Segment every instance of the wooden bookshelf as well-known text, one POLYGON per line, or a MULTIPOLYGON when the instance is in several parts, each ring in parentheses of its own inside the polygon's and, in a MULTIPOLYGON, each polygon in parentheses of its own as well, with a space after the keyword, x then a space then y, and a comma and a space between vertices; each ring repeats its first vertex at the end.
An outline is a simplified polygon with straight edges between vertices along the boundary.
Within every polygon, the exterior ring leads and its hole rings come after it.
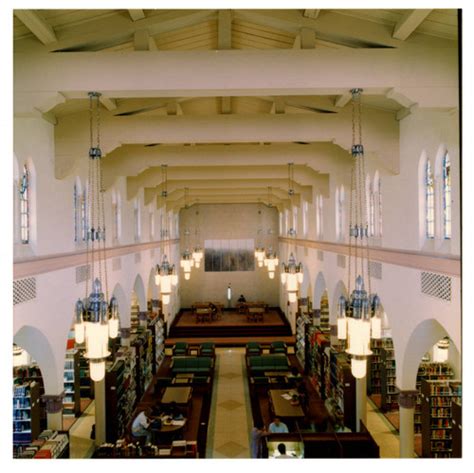
POLYGON ((422 380, 421 385, 421 405, 422 425, 421 429, 422 437, 422 456, 430 458, 451 458, 453 454, 452 415, 452 402, 461 400, 461 385, 460 381, 448 380, 435 381, 429 380, 422 380))
POLYGON ((330 333, 329 314, 329 303, 327 295, 325 295, 321 298, 320 307, 320 330, 324 333, 330 333))
POLYGON ((310 380, 322 400, 326 400, 326 373, 328 370, 329 361, 328 357, 325 353, 325 349, 330 346, 330 341, 327 335, 316 329, 312 329, 310 333, 310 368, 309 372, 310 380))
POLYGON ((451 405, 452 413, 452 458, 462 458, 462 409, 461 398, 452 401, 452 407, 451 405))
POLYGON ((136 384, 137 398, 141 398, 151 382, 153 377, 152 367, 153 363, 153 341, 151 331, 142 327, 138 327, 132 331, 131 347, 135 350, 135 355, 136 361, 135 366, 136 384))

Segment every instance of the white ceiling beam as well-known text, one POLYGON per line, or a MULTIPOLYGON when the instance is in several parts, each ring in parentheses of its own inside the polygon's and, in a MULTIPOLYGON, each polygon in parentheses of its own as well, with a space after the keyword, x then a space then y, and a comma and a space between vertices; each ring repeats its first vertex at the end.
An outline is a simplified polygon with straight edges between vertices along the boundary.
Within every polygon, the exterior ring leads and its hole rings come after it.
POLYGON ((301 29, 300 33, 301 39, 301 49, 314 49, 315 45, 315 40, 316 38, 314 29, 313 29, 305 27, 301 29))
POLYGON ((154 38, 151 36, 149 36, 149 42, 148 49, 151 51, 157 51, 158 49, 157 45, 156 44, 155 38, 154 38))
POLYGON ((402 120, 413 113, 418 107, 416 104, 413 105, 407 108, 404 108, 398 111, 396 115, 397 122, 402 120))
POLYGON ((224 114, 231 114, 232 112, 232 98, 230 97, 222 97, 220 98, 221 106, 221 113, 224 114))
POLYGON ((248 96, 309 95, 341 95, 356 86, 364 89, 364 94, 380 94, 391 88, 398 90, 421 107, 455 107, 458 102, 458 71, 457 56, 448 48, 434 48, 417 55, 403 49, 378 49, 332 50, 317 48, 309 50, 284 50, 246 51, 240 50, 218 51, 168 51, 126 52, 115 54, 95 52, 49 54, 45 55, 15 54, 14 68, 15 82, 15 96, 37 92, 48 93, 60 91, 69 98, 87 98, 88 90, 97 90, 109 96, 117 98, 248 96), (89 70, 101 70, 101 75, 91 75, 89 70))
POLYGON ((44 44, 46 45, 57 42, 57 38, 53 28, 36 12, 32 10, 14 10, 14 15, 44 44))
POLYGON ((62 31, 56 42, 49 44, 47 50, 52 51, 71 50, 103 45, 108 46, 114 42, 123 42, 132 39, 135 31, 140 30, 147 29, 150 35, 162 34, 196 24, 210 18, 216 17, 216 10, 177 10, 163 13, 157 14, 132 22, 124 15, 116 15, 89 21, 75 27, 71 29, 62 31))
POLYGON ((392 36, 393 38, 404 41, 413 33, 433 10, 429 9, 418 9, 414 10, 411 10, 404 14, 400 20, 397 23, 394 28, 392 36))
POLYGON ((100 103, 109 111, 112 111, 117 109, 117 105, 116 100, 113 99, 102 94, 99 98, 100 103))
POLYGON ((336 97, 334 105, 337 107, 341 108, 345 106, 351 99, 352 98, 352 94, 350 92, 346 92, 348 93, 345 93, 336 97))
POLYGON ((305 17, 315 19, 319 16, 321 10, 319 9, 305 9, 303 15, 305 17))
POLYGON ((295 37, 292 48, 295 49, 301 49, 301 35, 299 32, 295 37))
POLYGON ((143 10, 141 9, 129 9, 128 12, 132 20, 133 21, 137 21, 145 18, 145 14, 143 10))
POLYGON ((218 50, 225 50, 232 49, 232 12, 229 10, 219 10, 218 15, 218 50))
POLYGON ((273 112, 276 114, 284 114, 285 112, 285 102, 283 98, 281 97, 275 97, 273 98, 274 104, 274 108, 271 109, 275 111, 273 112))
POLYGON ((150 43, 149 42, 149 34, 147 30, 146 29, 142 29, 134 32, 134 47, 135 51, 148 51, 150 43))

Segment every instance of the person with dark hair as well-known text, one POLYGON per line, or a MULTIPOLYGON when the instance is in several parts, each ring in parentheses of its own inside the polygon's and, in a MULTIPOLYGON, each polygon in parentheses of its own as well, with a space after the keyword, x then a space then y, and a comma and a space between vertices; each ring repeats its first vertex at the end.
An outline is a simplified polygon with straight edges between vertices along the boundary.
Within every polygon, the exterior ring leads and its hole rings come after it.
POLYGON ((287 425, 281 421, 279 417, 275 416, 273 421, 269 426, 269 432, 272 433, 288 433, 289 431, 287 425))
POLYGON ((244 295, 241 294, 240 297, 239 297, 237 302, 240 303, 245 303, 246 301, 246 297, 245 299, 244 295))
POLYGON ((147 407, 137 415, 133 421, 131 431, 132 429, 132 436, 136 438, 141 438, 146 437, 146 442, 147 444, 151 443, 152 438, 152 434, 149 428, 152 421, 152 411, 151 407, 147 407))
POLYGON ((163 414, 172 418, 172 420, 180 420, 184 418, 184 417, 180 409, 175 401, 172 401, 168 406, 164 407, 163 412, 163 414))
POLYGON ((294 458, 286 453, 286 446, 284 443, 280 443, 277 447, 278 451, 280 454, 280 455, 276 457, 277 459, 294 458))
POLYGON ((262 458, 262 437, 267 433, 262 423, 260 422, 256 422, 251 432, 251 458, 262 458))

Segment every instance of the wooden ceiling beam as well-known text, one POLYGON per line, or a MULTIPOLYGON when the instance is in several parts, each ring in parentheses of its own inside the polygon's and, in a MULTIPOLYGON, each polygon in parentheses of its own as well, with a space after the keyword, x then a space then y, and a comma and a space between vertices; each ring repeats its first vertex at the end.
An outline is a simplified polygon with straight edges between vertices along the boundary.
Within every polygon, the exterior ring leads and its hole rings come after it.
POLYGON ((145 18, 145 14, 143 10, 141 9, 129 9, 128 12, 132 20, 133 21, 137 21, 145 18))
POLYGON ((40 41, 44 44, 47 45, 57 42, 57 38, 54 30, 36 11, 32 10, 14 10, 15 15, 37 38, 40 41))
POLYGON ((303 15, 305 17, 315 19, 319 16, 321 10, 319 9, 305 9, 303 15))
POLYGON ((109 111, 112 111, 117 109, 117 105, 116 100, 113 99, 104 95, 101 95, 99 98, 100 103, 109 111))
POLYGON ((349 92, 343 94, 338 96, 335 100, 335 104, 334 102, 335 107, 341 108, 345 106, 351 99, 352 98, 352 94, 349 92))
POLYGON ((408 11, 397 23, 394 28, 392 38, 404 41, 413 33, 433 10, 429 9, 417 9, 408 11))
POLYGON ((218 15, 218 50, 225 50, 232 49, 232 12, 229 10, 219 10, 218 15))

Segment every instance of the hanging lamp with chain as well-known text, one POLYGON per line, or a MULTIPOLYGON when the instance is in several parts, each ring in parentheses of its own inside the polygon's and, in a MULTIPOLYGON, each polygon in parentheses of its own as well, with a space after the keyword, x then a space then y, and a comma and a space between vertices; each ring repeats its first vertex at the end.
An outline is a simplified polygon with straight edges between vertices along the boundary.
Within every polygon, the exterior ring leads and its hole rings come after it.
POLYGON ((367 357, 372 354, 370 347, 370 338, 377 339, 381 338, 381 306, 379 297, 375 294, 371 294, 368 218, 365 185, 365 165, 364 148, 362 144, 361 97, 362 89, 352 89, 352 163, 350 205, 349 240, 348 285, 349 296, 341 295, 338 302, 338 316, 337 320, 338 338, 342 340, 347 340, 346 352, 351 355, 351 371, 355 378, 362 378, 366 376, 367 368, 367 357))
POLYGON ((161 248, 162 260, 161 265, 157 263, 155 270, 155 283, 160 289, 160 293, 163 305, 169 305, 173 288, 178 282, 178 277, 175 271, 175 266, 169 262, 167 254, 170 250, 167 208, 167 165, 163 164, 161 167, 162 171, 162 188, 161 197, 162 197, 161 248))
POLYGON ((257 261, 258 267, 263 267, 264 263, 265 253, 265 248, 262 239, 261 235, 263 234, 262 223, 262 213, 261 204, 259 200, 257 211, 257 242, 254 254, 257 261))
POLYGON ((78 344, 85 343, 85 356, 89 361, 91 379, 98 382, 105 376, 105 360, 110 354, 108 347, 109 338, 117 338, 119 325, 118 302, 113 295, 108 304, 108 287, 105 243, 106 238, 104 202, 104 192, 101 163, 102 153, 100 147, 100 120, 99 101, 100 93, 90 91, 89 97, 90 131, 90 141, 88 167, 88 225, 86 243, 86 266, 88 273, 86 283, 84 300, 79 299, 76 303, 75 310, 75 340, 78 344), (89 294, 89 281, 91 285, 91 293, 89 294))
POLYGON ((200 268, 201 261, 203 257, 203 252, 202 248, 200 244, 200 213, 199 200, 197 200, 195 215, 195 241, 194 248, 192 253, 192 257, 194 261, 195 268, 200 268))
MULTIPOLYGON (((297 263, 293 251, 290 251, 290 255, 287 262, 282 264, 281 283, 285 285, 285 288, 288 294, 288 300, 291 304, 297 301, 297 294, 299 289, 299 285, 303 283, 304 276, 303 271, 303 267, 301 263, 297 263)), ((290 201, 290 206, 292 206, 293 196, 294 196, 293 181, 294 183, 293 174, 293 163, 288 163, 288 193, 290 201)), ((293 239, 296 238, 296 231, 292 226, 288 231, 289 237, 293 239)), ((294 244, 294 251, 296 254, 296 244, 294 244)), ((291 242, 289 246, 291 247, 291 242)))
MULTIPOLYGON (((276 268, 278 267, 279 261, 276 252, 271 244, 267 248, 265 255, 264 262, 264 266, 267 268, 269 277, 270 279, 274 279, 276 268)), ((269 208, 273 208, 272 197, 272 188, 268 186, 268 204, 269 208)), ((269 233, 272 236, 272 232, 270 228, 269 233)))
MULTIPOLYGON (((185 249, 181 256, 180 265, 183 270, 184 274, 184 279, 189 280, 191 276, 191 270, 194 265, 194 260, 191 252, 188 245, 190 232, 188 228, 184 228, 184 239, 185 249)), ((184 206, 185 210, 189 210, 188 197, 188 192, 189 192, 188 188, 184 188, 184 206)))

